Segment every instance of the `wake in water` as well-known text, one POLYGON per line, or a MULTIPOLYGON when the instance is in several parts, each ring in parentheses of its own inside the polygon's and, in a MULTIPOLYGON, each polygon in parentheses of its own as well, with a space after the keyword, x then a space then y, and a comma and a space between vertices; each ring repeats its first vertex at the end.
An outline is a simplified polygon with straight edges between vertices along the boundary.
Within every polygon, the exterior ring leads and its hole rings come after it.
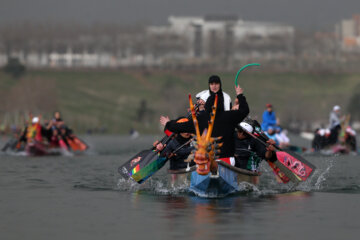
MULTIPOLYGON (((311 159, 311 160, 317 167, 314 173, 307 181, 302 183, 297 186, 291 183, 286 184, 278 183, 275 178, 271 170, 264 163, 261 167, 262 173, 260 177, 260 184, 255 186, 249 183, 245 183, 241 184, 241 191, 237 194, 250 194, 253 196, 263 196, 290 193, 295 191, 312 192, 333 192, 356 193, 360 193, 360 173, 358 173, 356 166, 360 166, 360 162, 359 159, 352 157, 331 157, 311 159)), ((171 185, 171 180, 169 175, 165 173, 161 174, 157 174, 142 184, 139 184, 131 180, 118 179, 116 189, 122 191, 128 191, 132 192, 141 191, 164 195, 179 195, 188 194, 189 179, 184 180, 182 184, 171 185)))

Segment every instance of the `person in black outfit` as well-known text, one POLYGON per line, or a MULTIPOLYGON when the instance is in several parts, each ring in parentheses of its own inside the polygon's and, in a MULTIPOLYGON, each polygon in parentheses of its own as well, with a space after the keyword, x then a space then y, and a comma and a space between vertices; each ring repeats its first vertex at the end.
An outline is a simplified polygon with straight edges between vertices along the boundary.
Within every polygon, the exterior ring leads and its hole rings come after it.
MULTIPOLYGON (((178 133, 171 139, 169 143, 164 145, 160 141, 155 141, 153 144, 156 149, 161 152, 161 156, 168 158, 170 161, 170 170, 177 170, 187 168, 187 162, 184 162, 190 154, 195 148, 191 144, 192 137, 190 133, 178 133)), ((181 117, 174 121, 178 123, 189 122, 189 118, 181 117)), ((196 165, 192 161, 189 166, 196 165)))
MULTIPOLYGON (((165 156, 169 158, 170 162, 170 170, 176 170, 183 169, 187 168, 187 162, 184 161, 195 148, 191 145, 191 141, 189 141, 191 138, 191 134, 187 133, 180 133, 173 139, 172 139, 162 152, 160 156, 165 156), (172 154, 176 149, 176 153, 172 154), (177 150, 180 147, 182 147, 178 150, 177 150)), ((190 162, 189 166, 191 166, 195 165, 194 161, 190 162)))
MULTIPOLYGON (((239 106, 238 110, 224 111, 224 105, 220 98, 218 101, 218 106, 215 118, 214 126, 212 134, 212 137, 222 137, 223 146, 220 149, 219 158, 223 158, 232 157, 234 154, 234 130, 239 122, 240 123, 249 113, 249 107, 245 97, 243 95, 243 90, 240 86, 236 86, 235 89, 237 96, 239 106)), ((197 117, 199 123, 199 127, 201 134, 205 128, 208 128, 208 123, 216 95, 214 94, 209 97, 206 102, 205 107, 205 111, 199 113, 197 117)), ((183 133, 181 132, 195 133, 195 129, 193 121, 186 122, 182 123, 178 123, 174 120, 166 122, 165 128, 175 133, 183 133)))
POLYGON ((234 153, 235 161, 235 167, 236 167, 252 171, 258 171, 260 163, 263 159, 269 160, 273 162, 276 161, 276 155, 274 152, 275 148, 274 148, 273 144, 275 144, 273 140, 268 140, 269 146, 266 147, 265 145, 261 143, 257 140, 250 136, 247 132, 253 133, 254 126, 253 126, 246 122, 242 122, 237 126, 237 130, 235 138, 235 155, 234 153))

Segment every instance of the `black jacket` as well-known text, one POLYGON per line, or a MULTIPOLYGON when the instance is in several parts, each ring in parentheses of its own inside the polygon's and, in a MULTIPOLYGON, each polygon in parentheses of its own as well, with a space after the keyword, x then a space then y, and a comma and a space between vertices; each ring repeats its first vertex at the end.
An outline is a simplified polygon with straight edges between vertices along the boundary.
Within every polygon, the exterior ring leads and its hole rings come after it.
MULTIPOLYGON (((162 152, 160 156, 166 156, 175 150, 177 150, 175 154, 177 154, 176 155, 170 158, 170 170, 175 170, 182 169, 187 167, 187 163, 183 161, 188 157, 188 156, 194 148, 188 143, 178 150, 177 149, 182 145, 186 143, 189 139, 182 138, 180 135, 170 141, 162 152)), ((191 162, 190 166, 194 165, 196 163, 192 162, 191 162)))
MULTIPOLYGON (((235 155, 234 153, 235 161, 235 166, 239 168, 250 170, 255 170, 253 169, 249 169, 248 163, 251 158, 253 158, 253 160, 259 159, 259 164, 261 160, 265 159, 265 155, 267 151, 266 146, 255 139, 251 137, 248 137, 244 139, 240 139, 235 136, 235 155)), ((276 156, 274 153, 269 161, 276 161, 276 156)))

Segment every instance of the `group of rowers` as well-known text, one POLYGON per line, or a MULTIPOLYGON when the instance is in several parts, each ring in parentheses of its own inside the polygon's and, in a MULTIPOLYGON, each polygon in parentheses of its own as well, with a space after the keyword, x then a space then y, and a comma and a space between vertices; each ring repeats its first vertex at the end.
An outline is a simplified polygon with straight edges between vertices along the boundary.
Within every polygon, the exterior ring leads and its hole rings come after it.
MULTIPOLYGON (((216 158, 238 168, 245 169, 251 171, 259 171, 259 164, 264 159, 274 162, 276 160, 275 147, 276 142, 272 139, 266 138, 266 145, 261 143, 251 136, 254 130, 261 131, 261 127, 258 122, 247 117, 249 113, 249 106, 243 93, 243 89, 239 86, 235 86, 236 98, 232 106, 230 95, 222 91, 221 80, 219 76, 214 75, 209 77, 209 89, 201 92, 196 95, 197 114, 196 115, 199 125, 200 133, 202 133, 208 126, 213 106, 217 95, 218 100, 212 137, 220 137, 223 144, 220 148, 216 158)), ((195 164, 192 160, 195 148, 192 142, 192 136, 195 132, 193 120, 189 117, 180 117, 174 120, 170 120, 169 117, 160 116, 160 124, 164 126, 164 130, 172 132, 176 135, 169 143, 165 145, 157 141, 153 143, 157 150, 160 151, 162 156, 166 156, 170 161, 170 170, 177 170, 186 168, 190 161, 190 166, 195 164), (179 149, 180 146, 184 146, 174 154, 173 153, 174 149, 179 149)))
POLYGON ((60 112, 56 111, 51 120, 44 120, 44 124, 41 124, 41 120, 42 116, 34 116, 31 114, 29 114, 29 120, 27 124, 18 139, 18 143, 24 143, 26 147, 35 147, 37 151, 45 151, 45 148, 61 148, 67 150, 71 149, 70 142, 74 137, 72 130, 66 126, 65 122, 62 120, 60 112))
POLYGON ((349 125, 350 115, 345 116, 341 116, 341 108, 339 105, 335 105, 330 113, 329 118, 329 128, 319 128, 315 130, 314 138, 312 142, 312 147, 315 151, 319 151, 323 149, 334 147, 334 151, 345 153, 352 152, 357 152, 356 131, 349 125))

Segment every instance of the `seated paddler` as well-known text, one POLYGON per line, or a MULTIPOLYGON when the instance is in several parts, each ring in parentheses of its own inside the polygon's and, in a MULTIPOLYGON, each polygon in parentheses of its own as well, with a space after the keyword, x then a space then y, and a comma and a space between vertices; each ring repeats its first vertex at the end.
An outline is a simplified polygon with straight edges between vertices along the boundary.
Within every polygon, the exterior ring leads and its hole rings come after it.
MULTIPOLYGON (((162 143, 156 142, 154 144, 157 150, 161 152, 161 156, 167 157, 170 161, 170 170, 174 170, 185 169, 189 166, 192 166, 196 164, 192 161, 188 163, 184 161, 188 158, 188 157, 191 152, 195 149, 192 144, 192 138, 191 133, 177 133, 174 137, 168 144, 164 145, 162 143)), ((189 122, 189 118, 181 117, 176 120, 177 123, 189 122)))
POLYGON ((268 160, 273 162, 276 161, 275 147, 274 146, 275 142, 271 139, 267 141, 268 145, 267 147, 261 143, 248 134, 248 132, 253 133, 254 128, 255 127, 246 122, 242 122, 236 127, 235 146, 235 155, 234 153, 235 161, 235 167, 251 171, 258 172, 259 170, 260 162, 264 159, 268 160))

